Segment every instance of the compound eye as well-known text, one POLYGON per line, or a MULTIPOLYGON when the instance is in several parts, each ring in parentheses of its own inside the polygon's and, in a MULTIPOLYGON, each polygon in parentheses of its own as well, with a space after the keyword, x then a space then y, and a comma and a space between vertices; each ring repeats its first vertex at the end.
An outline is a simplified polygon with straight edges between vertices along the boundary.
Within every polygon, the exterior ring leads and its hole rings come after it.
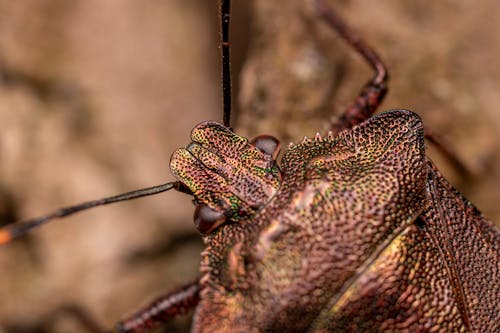
POLYGON ((211 208, 205 204, 197 204, 194 214, 194 223, 199 232, 203 234, 207 234, 209 233, 222 224, 227 220, 224 214, 211 208))
POLYGON ((268 135, 261 135, 254 138, 249 142, 257 148, 257 149, 265 154, 269 155, 274 159, 276 158, 279 151, 280 145, 280 144, 279 140, 272 136, 268 135))

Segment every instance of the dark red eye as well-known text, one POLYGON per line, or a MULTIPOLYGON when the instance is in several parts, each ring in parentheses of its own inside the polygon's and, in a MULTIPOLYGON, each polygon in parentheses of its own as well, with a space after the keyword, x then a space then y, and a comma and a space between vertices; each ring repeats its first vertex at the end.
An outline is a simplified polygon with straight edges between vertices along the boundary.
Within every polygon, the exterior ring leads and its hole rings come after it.
POLYGON ((265 154, 272 156, 273 159, 275 159, 279 151, 279 148, 280 144, 279 140, 272 136, 268 135, 261 135, 252 139, 250 142, 253 145, 259 150, 265 154))
POLYGON ((194 214, 194 223, 199 232, 203 234, 208 234, 220 225, 225 222, 226 218, 224 214, 211 208, 205 204, 197 204, 194 214))

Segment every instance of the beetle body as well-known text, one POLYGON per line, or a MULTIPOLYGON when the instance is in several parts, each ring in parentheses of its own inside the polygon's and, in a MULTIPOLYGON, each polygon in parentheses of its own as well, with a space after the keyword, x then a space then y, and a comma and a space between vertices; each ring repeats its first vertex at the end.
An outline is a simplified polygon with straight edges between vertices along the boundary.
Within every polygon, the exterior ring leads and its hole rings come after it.
MULTIPOLYGON (((499 329, 498 315, 500 294, 499 251, 500 234, 473 206, 448 184, 425 155, 422 123, 418 116, 408 111, 391 111, 374 117, 355 127, 335 135, 310 139, 289 148, 282 157, 276 191, 263 200, 259 211, 237 220, 230 213, 226 222, 204 237, 206 245, 202 261, 201 298, 194 321, 194 332, 427 332, 494 332, 499 329)), ((175 175, 192 189, 197 201, 221 210, 229 206, 222 198, 229 197, 238 204, 231 206, 232 211, 246 211, 254 197, 248 189, 255 185, 233 175, 241 161, 238 154, 219 156, 221 164, 216 167, 203 162, 203 155, 182 150, 172 156, 171 166, 175 175), (217 188, 223 195, 213 195, 212 189, 203 185, 208 172, 211 180, 222 179, 217 188), (185 163, 188 155, 195 163, 185 163)), ((200 124, 192 133, 193 145, 202 142, 206 151, 219 151, 220 136, 200 135, 200 131, 217 132, 220 124, 200 124)), ((246 157, 247 141, 233 133, 234 148, 246 157)), ((254 157, 254 165, 266 157, 254 157)), ((262 179, 274 173, 270 170, 262 179)))

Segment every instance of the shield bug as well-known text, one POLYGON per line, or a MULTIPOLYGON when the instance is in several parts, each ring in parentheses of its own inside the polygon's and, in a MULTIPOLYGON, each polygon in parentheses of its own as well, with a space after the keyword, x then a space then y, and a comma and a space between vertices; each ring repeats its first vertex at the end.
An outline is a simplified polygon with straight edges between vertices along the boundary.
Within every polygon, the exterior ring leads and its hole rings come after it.
MULTIPOLYGON (((403 104, 398 104, 398 105, 408 105, 404 103, 403 104)), ((134 233, 135 233, 135 230, 134 233)), ((271 109, 273 109, 271 108, 271 109)), ((349 76, 348 76, 349 77, 349 76)), ((271 110, 272 111, 272 110, 271 110)))

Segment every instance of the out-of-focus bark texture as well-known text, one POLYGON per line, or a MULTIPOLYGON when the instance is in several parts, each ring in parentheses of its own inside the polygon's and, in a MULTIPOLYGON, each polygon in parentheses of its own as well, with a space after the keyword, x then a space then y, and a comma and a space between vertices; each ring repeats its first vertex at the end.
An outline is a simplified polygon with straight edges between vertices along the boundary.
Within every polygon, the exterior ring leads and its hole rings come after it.
MULTIPOLYGON (((168 168, 170 153, 188 143, 190 128, 203 119, 218 119, 219 104, 217 30, 217 10, 215 4, 204 1, 87 1, 29 0, 25 1, 0 1, 0 199, 4 222, 39 215, 61 206, 161 183, 173 179, 168 168)), ((69 302, 83 305, 103 323, 109 325, 158 294, 197 276, 202 242, 192 226, 192 205, 188 196, 177 193, 167 193, 156 197, 99 209, 41 228, 22 240, 0 249, 0 327, 6 328, 9 324, 27 327, 51 313, 60 304, 69 302), (162 246, 169 250, 165 253, 147 256, 149 251, 162 246)), ((83 332, 71 319, 62 318, 51 328, 50 332, 83 332)))
MULTIPOLYGON (((167 164, 174 149, 188 144, 189 131, 198 121, 221 118, 217 39, 217 1, 124 1, 0 0, 0 203, 1 223, 42 214, 60 206, 171 180, 167 164)), ((381 109, 408 108, 420 114, 428 126, 445 137, 477 177, 465 181, 437 154, 430 152, 444 172, 478 207, 494 220, 500 221, 499 199, 500 169, 498 154, 500 122, 500 73, 499 2, 493 1, 402 2, 397 0, 369 1, 330 1, 352 25, 381 55, 391 71, 390 92, 381 109)), ((31 325, 65 302, 82 304, 107 326, 156 295, 197 276, 201 243, 192 225, 192 206, 189 197, 172 192, 157 197, 97 210, 47 226, 0 250, 0 333, 9 324, 31 325)), ((310 1, 237 0, 233 2, 232 41, 236 67, 245 55, 245 41, 251 40, 241 77, 235 76, 235 105, 239 111, 233 125, 238 132, 250 136, 265 133, 276 135, 285 144, 326 130, 329 119, 339 114, 373 73, 314 13, 310 1)), ((50 332, 85 332, 70 319, 60 319, 50 332)), ((187 321, 170 326, 168 332, 186 331, 187 321)))

